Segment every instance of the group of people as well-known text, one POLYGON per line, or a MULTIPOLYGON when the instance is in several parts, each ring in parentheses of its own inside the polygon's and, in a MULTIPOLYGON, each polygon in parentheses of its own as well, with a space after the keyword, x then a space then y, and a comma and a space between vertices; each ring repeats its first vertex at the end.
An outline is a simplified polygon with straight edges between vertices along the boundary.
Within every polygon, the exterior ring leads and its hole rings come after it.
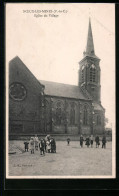
POLYGON ((56 153, 56 143, 54 138, 53 138, 49 135, 48 135, 44 138, 38 138, 36 134, 35 137, 31 137, 30 140, 31 141, 25 141, 24 144, 25 151, 29 152, 28 151, 30 148, 31 154, 34 154, 34 152, 40 150, 40 154, 43 155, 45 155, 45 152, 50 153, 56 153))
MULTIPOLYGON (((30 148, 31 154, 32 154, 36 153, 34 152, 40 150, 40 154, 43 155, 45 155, 45 152, 50 153, 56 153, 56 143, 54 138, 49 135, 48 135, 44 138, 38 138, 36 134, 35 137, 31 137, 30 140, 31 141, 25 141, 24 143, 25 153, 26 151, 28 152, 30 148)), ((94 140, 96 143, 96 148, 99 148, 100 144, 100 139, 98 135, 94 139, 93 135, 89 136, 88 135, 85 139, 81 134, 80 139, 80 145, 82 149, 84 143, 85 141, 85 145, 89 148, 89 146, 93 147, 94 140)), ((102 148, 106 148, 106 137, 104 134, 101 141, 102 141, 102 148)), ((69 137, 67 139, 67 145, 70 145, 70 141, 71 141, 69 137)))
MULTIPOLYGON (((93 145, 94 140, 96 143, 96 148, 99 148, 100 144, 100 139, 98 135, 94 138, 96 139, 94 139, 93 135, 85 137, 87 138, 85 140, 81 134, 80 139, 80 146, 83 147, 83 141, 85 141, 85 145, 89 148, 90 145, 92 149, 93 145)), ((106 148, 106 137, 105 134, 102 138, 102 148, 106 148)))
MULTIPOLYGON (((89 136, 88 135, 85 139, 81 134, 80 139, 80 145, 82 149, 84 141, 85 143, 85 145, 89 148, 90 145, 92 149, 93 146, 94 140, 94 139, 93 135, 89 136)), ((96 147, 97 148, 99 148, 100 144, 100 139, 98 135, 95 137, 96 147)), ((106 141, 107 143, 106 138, 105 134, 102 138, 102 148, 106 148, 106 141)), ((68 136, 67 141, 67 145, 70 145, 70 139, 68 136)))

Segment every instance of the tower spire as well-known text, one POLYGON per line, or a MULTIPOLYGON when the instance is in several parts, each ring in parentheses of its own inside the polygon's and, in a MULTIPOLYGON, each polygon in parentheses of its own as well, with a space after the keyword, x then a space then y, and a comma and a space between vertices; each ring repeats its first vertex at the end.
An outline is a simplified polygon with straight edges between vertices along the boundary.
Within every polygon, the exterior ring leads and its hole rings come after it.
POLYGON ((95 55, 94 47, 93 40, 92 30, 91 25, 91 20, 89 16, 89 23, 88 32, 87 43, 86 50, 86 54, 90 56, 91 54, 91 56, 95 55))

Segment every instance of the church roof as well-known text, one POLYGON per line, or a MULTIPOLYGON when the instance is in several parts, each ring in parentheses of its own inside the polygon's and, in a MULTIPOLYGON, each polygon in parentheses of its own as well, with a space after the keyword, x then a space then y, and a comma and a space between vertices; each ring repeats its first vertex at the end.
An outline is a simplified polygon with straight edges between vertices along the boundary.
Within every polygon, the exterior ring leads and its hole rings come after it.
POLYGON ((93 102, 94 110, 100 110, 101 111, 105 109, 99 104, 99 103, 93 102))
POLYGON ((47 95, 53 96, 64 97, 69 98, 82 99, 87 100, 89 99, 85 97, 82 92, 80 88, 78 87, 80 86, 66 84, 53 82, 48 81, 40 80, 40 83, 44 85, 45 86, 44 93, 47 95))
MULTIPOLYGON (((26 85, 30 87, 28 88, 34 88, 36 91, 39 90, 37 91, 41 90, 42 86, 36 78, 27 67, 17 55, 16 57, 15 57, 11 60, 9 62, 9 72, 10 76, 11 76, 9 80, 10 80, 9 82, 17 81, 16 80, 16 76, 15 74, 17 69, 17 73, 18 72, 20 77, 23 81, 25 84, 26 85)), ((17 79, 19 82, 19 77, 17 79)))

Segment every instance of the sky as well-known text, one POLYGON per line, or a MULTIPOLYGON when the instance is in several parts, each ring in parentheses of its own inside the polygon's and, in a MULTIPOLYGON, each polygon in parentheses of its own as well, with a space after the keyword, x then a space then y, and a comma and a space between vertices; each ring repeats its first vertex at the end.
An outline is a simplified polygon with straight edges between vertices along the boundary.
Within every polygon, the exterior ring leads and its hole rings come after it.
POLYGON ((77 85, 78 83, 78 76, 79 62, 83 57, 83 53, 86 47, 88 30, 89 17, 91 18, 91 22, 95 52, 95 54, 101 59, 100 63, 101 73, 101 102, 106 111, 106 116, 109 120, 109 126, 115 127, 115 4, 83 3, 20 3, 7 3, 6 6, 6 66, 8 69, 8 62, 17 55, 37 78, 37 79, 77 85))

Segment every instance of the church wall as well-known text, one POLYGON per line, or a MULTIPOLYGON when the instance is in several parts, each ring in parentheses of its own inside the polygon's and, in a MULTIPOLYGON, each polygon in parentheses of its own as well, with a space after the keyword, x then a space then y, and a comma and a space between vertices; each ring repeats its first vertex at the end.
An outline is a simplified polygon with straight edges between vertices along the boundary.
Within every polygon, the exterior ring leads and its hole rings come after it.
MULTIPOLYGON (((46 99, 49 104, 50 109, 49 116, 50 130, 47 130, 47 132, 54 133, 65 133, 65 125, 64 121, 65 115, 65 99, 60 97, 49 96, 47 97, 46 95, 45 101, 46 99), (58 119, 56 113, 58 112, 58 111, 59 109, 60 114, 58 119)), ((45 118, 47 121, 46 117, 45 118)))
MULTIPOLYGON (((49 116, 50 129, 46 131, 49 133, 66 134, 90 134, 91 132, 91 111, 91 104, 90 100, 89 103, 83 100, 79 100, 68 98, 59 97, 49 96, 45 96, 45 99, 49 104, 50 109, 49 116), (88 125, 83 125, 83 107, 85 104, 88 105, 89 114, 88 117, 88 125), (56 111, 59 103, 60 103, 61 111, 61 117, 60 124, 57 123, 57 116, 56 111), (71 108, 74 107, 75 111, 75 118, 74 122, 71 122, 71 108), (51 120, 52 118, 52 122, 51 120)), ((47 119, 46 116, 45 119, 47 119)), ((47 111, 46 113, 48 113, 47 111)))
POLYGON ((60 97, 56 97, 50 96, 45 99, 49 102, 51 108, 52 124, 52 132, 55 133, 67 133, 78 134, 79 114, 78 101, 71 99, 60 97), (70 116, 71 104, 74 104, 75 112, 75 121, 71 126, 70 117, 70 116), (61 114, 61 118, 57 119, 57 113, 58 107, 61 114), (60 110, 61 107, 61 112, 60 110), (59 119, 59 123, 58 121, 59 119))
POLYGON ((97 111, 99 110, 95 111, 94 122, 94 133, 97 134, 104 134, 105 124, 104 119, 105 119, 104 115, 105 115, 103 111, 97 111), (100 122, 97 122, 97 119, 99 115, 100 117, 100 122))
POLYGON ((51 105, 52 101, 51 103, 51 98, 49 97, 45 97, 44 95, 44 104, 42 108, 42 112, 41 123, 41 131, 44 133, 51 133, 52 131, 52 122, 51 124, 52 120, 52 112, 51 114, 52 109, 51 105))
POLYGON ((80 108, 79 101, 77 100, 70 99, 68 100, 67 101, 67 108, 68 118, 67 129, 67 133, 70 134, 79 134, 79 124, 80 112, 80 108), (75 114, 75 116, 74 123, 71 122, 71 115, 72 111, 71 113, 72 105, 73 104, 74 104, 75 114))
POLYGON ((92 103, 87 101, 88 102, 84 101, 82 103, 81 101, 80 108, 80 133, 86 135, 84 134, 89 135, 92 133, 92 103), (85 118, 84 116, 84 111, 86 108, 87 114, 85 118))
POLYGON ((9 84, 10 88, 9 105, 9 120, 10 134, 23 134, 40 132, 41 106, 41 98, 40 94, 41 90, 40 84, 38 88, 34 83, 33 80, 28 72, 27 73, 22 69, 24 65, 21 62, 21 64, 15 61, 11 61, 9 66, 9 84), (19 88, 25 87, 24 88, 26 92, 26 97, 22 100, 16 100, 11 96, 11 92, 12 93, 16 90, 17 93, 19 93, 19 91, 17 87, 17 83, 19 86, 19 88), (14 91, 13 89, 14 87, 15 89, 14 91), (12 84, 12 88, 11 87, 12 84))
POLYGON ((91 135, 91 127, 89 126, 82 126, 82 134, 85 135, 91 135))
POLYGON ((93 84, 89 83, 88 84, 87 89, 90 94, 94 99, 95 100, 100 100, 100 86, 98 86, 92 83, 93 84))
POLYGON ((67 133, 70 134, 79 134, 78 126, 70 126, 69 124, 67 133))

